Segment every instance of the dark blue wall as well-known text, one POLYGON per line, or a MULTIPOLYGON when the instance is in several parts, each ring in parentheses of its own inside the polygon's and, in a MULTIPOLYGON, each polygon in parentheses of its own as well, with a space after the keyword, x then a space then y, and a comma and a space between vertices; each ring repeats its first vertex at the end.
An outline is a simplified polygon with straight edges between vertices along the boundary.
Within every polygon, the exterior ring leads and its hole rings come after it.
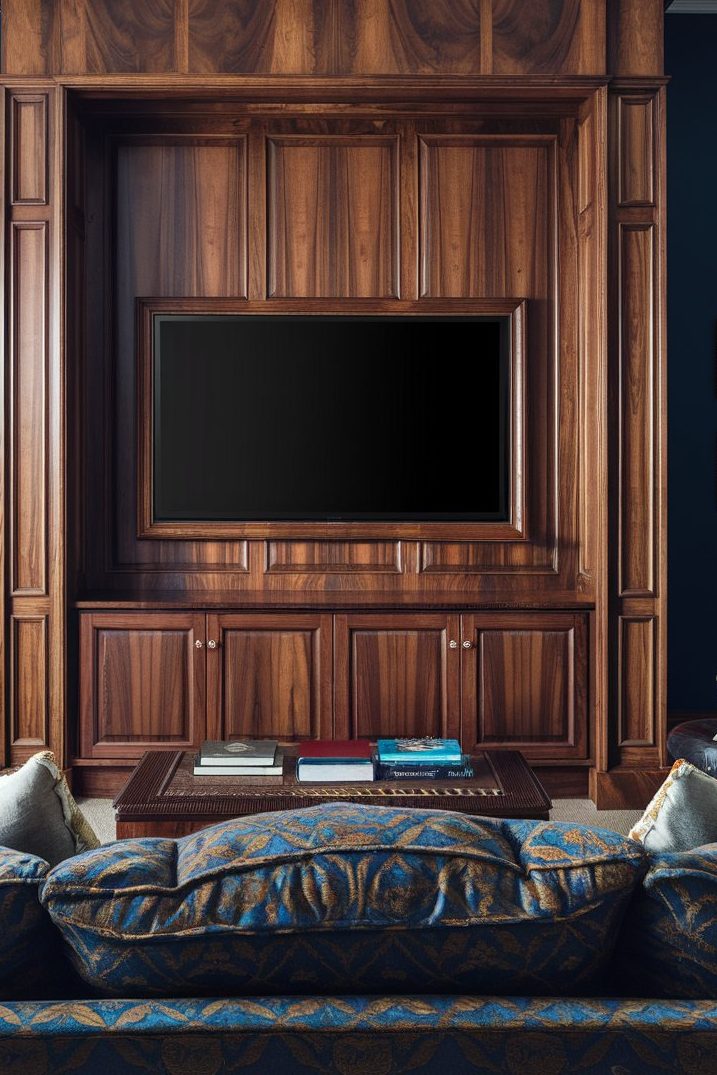
POLYGON ((707 710, 717 708, 717 420, 717 15, 667 15, 665 70, 673 78, 668 88, 668 326, 669 534, 668 705, 671 710, 707 710))

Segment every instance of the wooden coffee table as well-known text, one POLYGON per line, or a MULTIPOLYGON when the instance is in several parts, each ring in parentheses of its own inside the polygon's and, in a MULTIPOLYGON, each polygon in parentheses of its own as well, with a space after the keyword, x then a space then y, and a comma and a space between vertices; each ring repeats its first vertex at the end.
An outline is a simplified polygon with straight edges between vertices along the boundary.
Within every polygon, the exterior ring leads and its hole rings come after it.
POLYGON ((295 772, 297 748, 284 748, 284 778, 265 778, 250 782, 229 777, 193 777, 193 753, 161 751, 146 752, 114 802, 118 838, 149 836, 177 837, 234 817, 268 811, 312 806, 334 801, 453 810, 483 816, 547 820, 552 802, 521 754, 516 751, 488 751, 475 757, 476 778, 457 781, 386 781, 321 784, 297 782, 295 772))

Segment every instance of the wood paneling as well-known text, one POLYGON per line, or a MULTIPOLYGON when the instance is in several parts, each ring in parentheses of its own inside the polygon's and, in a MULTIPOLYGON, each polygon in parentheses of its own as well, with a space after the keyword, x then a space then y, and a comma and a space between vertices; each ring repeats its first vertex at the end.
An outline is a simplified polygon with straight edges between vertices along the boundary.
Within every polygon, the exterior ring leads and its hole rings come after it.
POLYGON ((607 3, 608 31, 608 46, 607 69, 610 74, 621 76, 653 76, 662 74, 664 59, 664 0, 611 0, 607 3))
POLYGON ((333 726, 332 707, 332 617, 328 615, 234 615, 207 616, 207 640, 216 642, 217 649, 207 651, 207 684, 208 734, 210 738, 273 737, 283 741, 316 737, 331 738, 333 726))
POLYGON ((620 206, 650 206, 654 204, 655 194, 655 145, 653 133, 654 123, 654 100, 652 96, 635 96, 621 95, 618 99, 618 115, 620 151, 618 202, 620 206))
POLYGON ((266 545, 266 573, 298 573, 309 572, 332 573, 357 572, 400 573, 402 569, 401 542, 367 542, 321 541, 308 542, 292 541, 268 541, 266 545))
POLYGON ((41 595, 47 593, 47 482, 48 302, 48 224, 43 221, 15 222, 11 225, 12 311, 10 326, 11 373, 10 380, 12 444, 12 592, 17 595, 41 595))
POLYGON ((532 760, 573 757, 577 759, 588 757, 586 657, 587 636, 585 618, 560 613, 513 616, 509 614, 485 613, 462 617, 463 673, 463 742, 466 749, 500 745, 518 747, 532 760))
POLYGON ((81 723, 81 753, 83 757, 130 758, 142 755, 148 744, 178 748, 198 745, 204 728, 205 670, 205 649, 194 646, 197 641, 204 642, 205 620, 204 615, 184 613, 146 613, 139 615, 86 613, 80 617, 81 680, 80 695, 81 723))
POLYGON ((76 0, 84 9, 84 70, 89 73, 118 72, 167 72, 181 69, 176 51, 175 30, 175 18, 182 5, 173 0, 153 0, 149 3, 137 3, 130 0, 83 0, 76 0))
POLYGON ((11 672, 10 689, 11 705, 10 743, 13 761, 17 763, 46 745, 49 740, 48 715, 49 711, 48 638, 48 619, 46 615, 25 615, 10 618, 11 631, 10 662, 11 672))
POLYGON ((603 71, 605 66, 605 6, 601 3, 582 0, 532 0, 528 5, 522 0, 492 0, 492 74, 527 74, 560 71, 564 73, 586 74, 603 71))
POLYGON ((621 369, 621 418, 623 447, 621 482, 621 572, 620 588, 623 596, 652 596, 655 590, 655 477, 654 461, 655 441, 655 390, 654 229, 652 224, 622 224, 618 232, 621 260, 621 316, 623 328, 620 351, 621 369))
MULTIPOLYGON (((109 489, 90 488, 87 501, 95 504, 99 495, 107 497, 106 515, 114 514, 108 546, 121 568, 152 571, 158 565, 181 572, 201 566, 240 573, 248 569, 248 550, 245 542, 210 546, 174 541, 165 543, 137 541, 136 480, 136 299, 141 296, 157 295, 246 296, 246 142, 241 134, 229 145, 194 139, 191 144, 118 144, 116 151, 116 257, 117 271, 115 379, 104 384, 106 414, 99 408, 88 419, 95 422, 93 436, 102 440, 102 426, 109 421, 114 423, 116 440, 115 474, 104 479, 109 489)), ((102 473, 94 473, 94 481, 102 481, 102 473)))
POLYGON ((419 736, 430 735, 438 736, 457 735, 459 724, 459 648, 449 646, 458 639, 458 616, 437 614, 365 615, 335 616, 335 704, 337 737, 419 736))
POLYGON ((12 159, 13 163, 11 200, 13 204, 47 204, 48 187, 47 94, 14 94, 12 98, 12 159))
POLYGON ((267 213, 269 296, 389 297, 398 295, 397 143, 396 139, 354 136, 343 138, 273 138, 269 139, 267 213))
POLYGON ((654 617, 622 616, 620 620, 619 655, 621 689, 619 711, 618 743, 620 747, 655 746, 655 648, 656 634, 654 617))

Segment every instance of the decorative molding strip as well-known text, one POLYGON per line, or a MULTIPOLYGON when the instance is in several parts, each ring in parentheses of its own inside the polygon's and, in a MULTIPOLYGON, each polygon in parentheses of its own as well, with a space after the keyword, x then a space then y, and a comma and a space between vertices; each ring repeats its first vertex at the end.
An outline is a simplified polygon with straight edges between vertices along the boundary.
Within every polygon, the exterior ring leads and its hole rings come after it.
POLYGON ((668 4, 666 8, 666 14, 717 14, 717 0, 672 0, 672 3, 668 4))

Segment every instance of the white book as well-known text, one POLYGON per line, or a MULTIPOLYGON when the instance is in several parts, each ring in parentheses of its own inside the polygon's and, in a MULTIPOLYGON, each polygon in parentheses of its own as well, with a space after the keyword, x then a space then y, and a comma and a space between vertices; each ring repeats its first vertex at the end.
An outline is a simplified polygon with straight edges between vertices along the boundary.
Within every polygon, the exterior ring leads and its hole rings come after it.
POLYGON ((297 779, 301 782, 309 782, 326 783, 330 782, 349 783, 371 781, 375 779, 374 765, 371 761, 357 762, 328 761, 309 759, 300 759, 297 766, 297 779))
POLYGON ((204 741, 200 751, 200 757, 202 764, 223 765, 235 767, 245 766, 249 767, 273 765, 277 749, 277 741, 267 740, 254 740, 243 739, 234 741, 204 741))
POLYGON ((277 752, 272 765, 249 765, 229 766, 225 764, 216 765, 212 762, 208 763, 203 762, 199 755, 195 755, 195 764, 193 770, 194 776, 239 776, 243 777, 258 776, 281 776, 283 772, 283 752, 277 752))

